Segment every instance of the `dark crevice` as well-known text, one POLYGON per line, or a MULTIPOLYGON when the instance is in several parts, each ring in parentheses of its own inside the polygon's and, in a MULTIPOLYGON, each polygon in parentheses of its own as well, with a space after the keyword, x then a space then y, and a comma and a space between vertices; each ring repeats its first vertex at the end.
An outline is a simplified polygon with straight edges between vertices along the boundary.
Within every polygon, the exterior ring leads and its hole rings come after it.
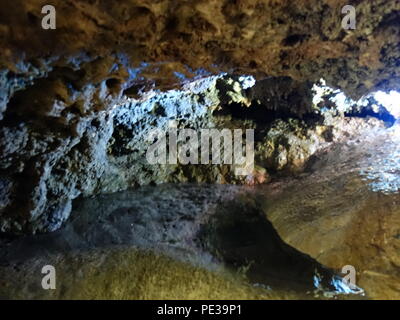
POLYGON ((214 253, 221 261, 234 270, 244 272, 246 277, 253 283, 278 287, 284 284, 290 284, 290 289, 299 290, 314 290, 313 278, 317 271, 322 277, 324 286, 330 290, 334 290, 331 281, 334 276, 333 271, 329 270, 307 255, 286 244, 280 237, 278 233, 262 211, 255 205, 246 204, 245 202, 234 201, 220 206, 216 215, 202 228, 201 235, 208 250, 214 253))
POLYGON ((308 124, 316 124, 323 120, 321 116, 315 113, 311 113, 302 115, 301 116, 287 110, 280 108, 274 110, 268 109, 268 107, 264 105, 257 102, 253 102, 248 108, 242 104, 238 103, 233 103, 225 105, 221 111, 215 112, 215 116, 221 115, 225 115, 230 114, 233 118, 239 120, 250 120, 262 126, 267 126, 276 120, 280 119, 284 120, 291 119, 297 119, 305 121, 308 124))
POLYGON ((311 36, 304 34, 294 34, 289 36, 283 40, 283 45, 286 46, 294 46, 308 39, 311 36))

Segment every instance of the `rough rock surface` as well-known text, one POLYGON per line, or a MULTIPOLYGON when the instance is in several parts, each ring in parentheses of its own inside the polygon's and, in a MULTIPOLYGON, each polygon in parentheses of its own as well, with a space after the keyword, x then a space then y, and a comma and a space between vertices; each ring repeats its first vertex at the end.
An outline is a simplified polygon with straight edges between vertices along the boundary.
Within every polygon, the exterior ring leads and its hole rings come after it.
POLYGON ((183 300, 188 299, 199 300, 237 300, 292 299, 307 298, 307 296, 291 292, 279 291, 268 291, 253 286, 228 274, 220 274, 204 269, 198 268, 164 256, 160 256, 150 252, 124 248, 109 248, 105 250, 96 251, 92 250, 86 252, 55 256, 50 259, 39 257, 32 261, 27 262, 15 269, 3 268, 0 272, 2 278, 7 280, 1 282, 0 297, 4 299, 44 299, 48 300, 57 299, 62 300, 68 299, 91 300, 95 299, 126 300, 138 299, 163 300, 183 300), (57 266, 59 281, 59 290, 43 290, 40 285, 41 267, 50 262, 57 266))
POLYGON ((124 190, 130 187, 162 182, 204 182, 256 184, 270 181, 270 176, 276 173, 294 174, 304 170, 312 156, 331 145, 349 137, 360 134, 371 126, 380 124, 345 117, 335 104, 327 111, 322 111, 325 103, 313 104, 314 91, 309 83, 301 83, 288 78, 271 78, 254 83, 254 79, 250 77, 215 76, 191 82, 179 90, 173 90, 163 93, 150 93, 140 100, 130 99, 121 101, 112 97, 107 83, 103 83, 99 92, 89 85, 76 92, 66 94, 63 99, 58 95, 60 79, 58 74, 50 86, 35 85, 30 89, 17 92, 12 100, 13 107, 7 112, 0 132, 1 168, 0 175, 2 186, 0 220, 1 231, 17 233, 55 231, 68 217, 71 210, 71 201, 81 195, 87 196, 124 190), (151 133, 155 129, 166 131, 172 127, 198 129, 255 129, 255 167, 252 174, 245 176, 236 176, 230 165, 212 165, 150 164, 145 156, 152 142, 151 133), (34 96, 38 98, 34 100, 35 108, 30 109, 32 119, 25 118, 29 112, 21 112, 34 96), (46 107, 48 116, 37 114, 46 107), (100 110, 94 111, 89 107, 98 104, 100 110), (68 101, 68 105, 58 99, 68 101))
MULTIPOLYGON (((357 0, 352 3, 356 8, 356 29, 345 31, 341 24, 344 0, 199 0, 192 1, 155 0, 53 0, 57 15, 55 31, 41 28, 43 0, 0 0, 0 206, 0 233, 17 234, 40 233, 58 230, 71 214, 73 199, 115 192, 142 185, 185 182, 256 185, 272 181, 272 185, 259 187, 253 203, 243 202, 243 211, 234 216, 216 214, 200 239, 208 256, 216 257, 236 268, 248 270, 247 275, 254 283, 276 273, 272 265, 259 258, 260 243, 272 241, 272 246, 260 247, 286 263, 287 244, 309 255, 313 265, 337 269, 348 263, 356 266, 360 284, 371 298, 398 297, 398 190, 398 140, 384 128, 400 119, 399 107, 394 103, 383 104, 375 91, 400 90, 400 0, 357 0), (230 165, 150 165, 146 158, 152 130, 174 128, 255 129, 255 167, 252 173, 242 177, 235 176, 230 165), (229 236, 236 229, 231 225, 244 213, 243 226, 254 231, 248 248, 229 236), (248 259, 257 260, 254 265, 245 265, 248 259)), ((183 249, 194 249, 184 241, 197 237, 200 200, 194 195, 192 205, 173 211, 168 204, 163 218, 151 211, 144 223, 133 221, 135 231, 122 229, 117 216, 111 215, 107 230, 82 223, 84 230, 63 234, 69 239, 56 245, 84 246, 100 234, 119 244, 163 243, 165 239, 155 238, 159 229, 167 239, 181 244, 183 249), (173 222, 162 219, 187 214, 188 209, 192 214, 179 233, 170 239, 173 222), (126 238, 120 239, 113 228, 124 230, 126 238)), ((91 275, 95 266, 105 259, 138 259, 144 263, 167 264, 166 270, 176 274, 197 270, 185 265, 135 251, 111 252, 82 255, 88 269, 79 271, 79 257, 51 256, 58 262, 71 264, 71 269, 91 275)), ((214 276, 203 270, 199 274, 200 291, 194 297, 231 297, 231 290, 244 297, 271 297, 214 276), (206 280, 227 290, 213 295, 200 285, 206 280)), ((115 297, 176 297, 157 292, 149 277, 145 296, 138 291, 113 293, 115 297)), ((75 297, 84 285, 90 290, 78 297, 92 296, 97 287, 78 280, 76 290, 57 297, 75 297)), ((122 208, 123 223, 132 218, 130 209, 122 208)), ((131 277, 145 279, 138 263, 131 277)), ((32 280, 33 266, 26 265, 22 268, 32 280)), ((47 257, 32 257, 38 265, 47 257)), ((115 265, 105 263, 103 268, 115 270, 115 265)), ((28 285, 21 294, 32 294, 28 285)), ((307 266, 307 280, 313 274, 307 266)), ((185 192, 172 192, 177 198, 185 192)), ((105 291, 96 297, 108 297, 105 291)), ((171 253, 165 246, 162 253, 171 253)), ((18 265, 11 269, 18 274, 18 265)))
POLYGON ((266 299, 302 298, 306 299, 325 298, 363 298, 358 295, 347 295, 360 292, 346 286, 338 275, 309 257, 284 243, 263 214, 250 200, 252 187, 223 185, 165 184, 158 186, 148 186, 137 189, 77 201, 70 221, 60 230, 49 234, 0 239, 0 297, 6 298, 39 299, 45 298, 72 299, 80 298, 89 299, 106 297, 112 299, 124 298, 179 297, 187 298, 214 297, 238 299, 240 297, 266 299), (57 269, 57 289, 48 291, 42 290, 40 284, 41 268, 49 263, 57 269), (228 293, 225 287, 231 288, 234 292, 228 293), (210 291, 202 289, 208 284, 210 291))
POLYGON ((57 15, 57 30, 41 29, 42 6, 48 3, 41 0, 18 0, 2 5, 0 11, 0 129, 0 231, 17 233, 51 231, 57 229, 68 216, 71 208, 71 200, 79 196, 121 190, 131 186, 169 181, 202 181, 259 183, 269 181, 271 173, 278 171, 301 171, 311 155, 332 139, 330 123, 317 127, 309 89, 312 83, 323 77, 331 87, 341 88, 350 96, 357 98, 368 91, 380 89, 395 89, 399 87, 398 45, 400 1, 357 1, 357 29, 346 31, 341 27, 341 9, 345 2, 341 0, 307 1, 167 1, 53 1, 57 15), (257 129, 257 166, 254 174, 243 181, 236 181, 227 168, 187 167, 150 168, 139 160, 144 151, 140 138, 146 136, 150 126, 158 125, 161 129, 168 125, 170 105, 175 103, 175 120, 196 128, 206 124, 215 127, 253 127, 257 129), (253 88, 247 88, 239 75, 231 79, 203 78, 224 71, 234 74, 251 74, 262 80, 253 88), (159 91, 180 87, 182 91, 171 91, 150 97, 159 91))
MULTIPOLYGON (((356 7, 357 21, 356 29, 347 31, 342 28, 342 6, 349 4, 344 0, 303 0, 294 2, 289 0, 223 0, 174 1, 170 0, 143 0, 112 2, 107 0, 93 1, 71 1, 58 0, 52 2, 57 11, 57 30, 45 30, 41 29, 42 6, 49 3, 43 0, 17 0, 10 4, 5 0, 0 15, 1 63, 11 71, 5 75, 25 81, 32 77, 42 77, 56 66, 71 68, 75 62, 107 57, 117 63, 116 54, 125 53, 136 68, 143 62, 150 63, 143 68, 143 85, 147 81, 159 87, 170 87, 179 82, 181 77, 192 77, 196 75, 196 70, 203 69, 214 72, 235 70, 240 73, 274 76, 289 76, 296 79, 316 81, 323 76, 331 86, 337 86, 356 96, 371 89, 390 87, 399 88, 398 44, 399 32, 398 26, 400 5, 399 0, 360 0, 351 2, 356 7), (47 66, 37 73, 35 69, 43 63, 47 66)), ((9 89, 13 91, 17 86, 11 85, 9 89)))
POLYGON ((376 128, 355 140, 333 148, 330 152, 320 156, 304 177, 295 182, 291 180, 281 181, 269 186, 265 186, 265 191, 259 199, 265 213, 284 241, 303 252, 308 254, 321 263, 339 271, 346 265, 352 265, 357 272, 356 283, 366 291, 367 296, 376 299, 400 299, 399 254, 400 241, 399 236, 399 162, 398 154, 400 138, 398 125, 390 130, 376 128))

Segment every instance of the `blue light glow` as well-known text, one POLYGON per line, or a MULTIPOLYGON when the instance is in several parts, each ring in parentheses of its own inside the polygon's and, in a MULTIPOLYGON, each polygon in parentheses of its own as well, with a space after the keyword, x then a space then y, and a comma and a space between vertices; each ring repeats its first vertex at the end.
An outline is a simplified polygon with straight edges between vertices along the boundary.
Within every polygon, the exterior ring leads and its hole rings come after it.
POLYGON ((374 99, 380 104, 385 107, 387 111, 391 113, 396 119, 400 119, 400 93, 392 90, 388 93, 382 91, 378 91, 373 94, 374 99))

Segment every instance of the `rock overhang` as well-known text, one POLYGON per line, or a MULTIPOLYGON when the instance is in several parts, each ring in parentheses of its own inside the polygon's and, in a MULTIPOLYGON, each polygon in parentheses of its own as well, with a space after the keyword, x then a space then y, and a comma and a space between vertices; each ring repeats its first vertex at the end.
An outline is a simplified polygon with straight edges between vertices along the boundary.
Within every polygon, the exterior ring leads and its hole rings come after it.
MULTIPOLYGON (((353 30, 343 30, 341 9, 346 3, 340 0, 310 1, 179 1, 166 0, 156 1, 52 1, 57 13, 57 29, 43 30, 40 24, 43 0, 16 1, 3 6, 0 15, 0 77, 1 155, 2 209, 18 213, 17 217, 6 213, 2 230, 36 232, 57 229, 69 214, 72 199, 79 196, 119 190, 160 180, 165 181, 172 172, 165 169, 152 176, 155 170, 133 171, 126 167, 127 160, 144 169, 134 154, 139 148, 131 140, 146 133, 140 126, 164 126, 166 118, 157 116, 157 109, 170 116, 177 104, 184 124, 197 126, 215 121, 229 125, 271 126, 269 147, 260 143, 259 161, 265 168, 298 170, 315 150, 313 144, 328 143, 343 131, 355 129, 346 124, 329 120, 316 125, 318 117, 325 120, 330 113, 376 117, 392 123, 398 118, 398 108, 392 98, 400 88, 399 22, 400 1, 356 1, 357 27, 353 30), (324 95, 322 99, 312 92, 313 85, 324 95), (195 110, 188 108, 188 103, 197 106, 195 110), (282 117, 295 119, 280 121, 282 117), (317 83, 323 77, 325 84, 317 83)), ((177 170, 175 182, 191 178, 208 180, 217 177, 220 182, 233 182, 220 172, 188 172, 177 170)))
MULTIPOLYGON (((359 1, 355 2, 357 26, 355 30, 344 30, 341 23, 343 16, 341 10, 347 3, 342 0, 304 1, 233 1, 229 0, 221 1, 125 1, 116 3, 103 0, 94 2, 82 1, 53 1, 57 14, 57 28, 53 30, 43 30, 40 25, 44 1, 38 0, 24 1, 18 0, 4 6, 1 15, 1 65, 19 74, 28 74, 32 78, 40 75, 32 73, 36 64, 42 65, 41 70, 62 65, 80 67, 83 63, 100 57, 107 58, 110 68, 129 62, 131 66, 125 69, 120 76, 126 81, 136 82, 146 89, 153 86, 166 89, 179 86, 181 82, 205 74, 214 74, 225 72, 254 75, 259 79, 269 76, 288 76, 300 81, 324 78, 330 86, 340 88, 355 99, 370 91, 400 89, 399 44, 399 32, 400 2, 387 0, 359 1)), ((108 74, 89 74, 86 78, 94 83, 108 74)))

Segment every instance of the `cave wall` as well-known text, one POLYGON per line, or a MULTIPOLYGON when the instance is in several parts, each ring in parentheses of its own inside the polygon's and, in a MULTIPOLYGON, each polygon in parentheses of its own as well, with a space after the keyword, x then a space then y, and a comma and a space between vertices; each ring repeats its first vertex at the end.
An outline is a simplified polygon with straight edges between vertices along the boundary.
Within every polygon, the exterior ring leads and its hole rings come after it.
MULTIPOLYGON (((66 96, 66 100, 76 99, 74 105, 68 106, 57 96, 57 86, 50 86, 47 90, 34 86, 24 91, 13 100, 15 114, 8 113, 0 130, 0 172, 1 194, 0 226, 2 232, 23 233, 47 232, 57 230, 69 217, 73 200, 80 196, 88 196, 125 190, 131 187, 172 182, 223 183, 254 185, 267 182, 276 174, 293 175, 304 171, 312 157, 326 150, 333 144, 356 137, 373 126, 380 126, 384 123, 377 119, 368 121, 358 118, 346 118, 334 103, 331 109, 325 109, 326 103, 314 104, 315 91, 309 83, 303 83, 287 78, 270 78, 255 83, 252 77, 222 75, 209 77, 191 82, 179 90, 152 93, 141 99, 108 99, 111 90, 106 84, 102 84, 104 103, 115 103, 97 111, 86 109, 93 102, 93 91, 90 84, 81 92, 66 96), (152 135, 155 128, 166 133, 170 128, 183 129, 255 129, 255 141, 254 170, 246 176, 238 176, 229 164, 202 164, 196 165, 170 164, 151 164, 145 155, 156 139, 152 135), (31 119, 17 112, 32 101, 32 94, 42 101, 53 95, 46 116, 33 114, 31 119), (255 84, 247 88, 249 82, 255 84)), ((332 93, 330 89, 320 99, 331 99, 332 93)), ((351 110, 353 103, 346 107, 351 110)))
MULTIPOLYGON (((301 119, 294 120, 290 125, 278 118, 270 117, 269 112, 275 112, 281 105, 283 110, 287 103, 297 105, 298 113, 291 113, 293 117, 316 112, 311 107, 311 87, 288 79, 274 79, 276 89, 267 93, 263 90, 249 90, 245 84, 251 77, 215 76, 191 82, 181 89, 160 93, 154 93, 142 99, 107 99, 111 89, 104 83, 100 87, 105 90, 98 99, 104 98, 103 107, 96 111, 88 108, 93 101, 93 92, 91 84, 78 93, 67 95, 64 101, 59 101, 58 86, 49 86, 46 91, 39 85, 23 91, 13 99, 15 114, 8 113, 0 130, 1 165, 0 178, 2 186, 0 219, 2 232, 40 232, 57 230, 69 216, 71 209, 71 201, 81 195, 85 196, 114 192, 137 186, 169 182, 236 183, 254 184, 267 181, 269 177, 267 170, 300 167, 319 147, 323 147, 326 140, 323 132, 329 128, 321 122, 318 131, 314 124, 309 130, 301 131, 301 119), (265 129, 257 139, 257 165, 253 175, 236 177, 230 165, 200 165, 186 166, 179 164, 155 165, 148 162, 145 155, 154 139, 149 138, 154 127, 166 132, 172 126, 181 129, 226 128, 265 129), (31 120, 18 110, 31 102, 33 94, 39 99, 35 106, 44 106, 43 100, 51 97, 46 116, 37 114, 34 108, 31 120), (232 110, 232 105, 239 109, 239 114, 250 108, 263 115, 264 120, 258 115, 246 117, 234 117, 232 110), (77 101, 69 106, 64 105, 66 100, 77 101), (270 100, 271 104, 259 104, 264 99, 270 100), (280 161, 276 162, 277 154, 282 151, 280 161), (271 127, 270 131, 265 130, 267 126, 271 127), (298 164, 299 157, 304 160, 298 164)), ((53 82, 59 83, 60 79, 56 77, 53 82)), ((266 85, 260 81, 261 88, 266 85)))
POLYGON ((156 1, 50 1, 57 11, 57 30, 41 29, 41 8, 49 1, 33 0, 16 0, 11 2, 0 1, 0 180, 0 231, 5 232, 42 232, 55 230, 68 218, 73 198, 105 192, 111 192, 142 184, 186 181, 244 183, 268 182, 270 170, 299 171, 310 156, 333 141, 341 139, 343 132, 329 133, 337 120, 326 121, 326 117, 308 127, 304 119, 316 113, 310 92, 312 83, 323 77, 330 86, 340 88, 356 99, 370 90, 399 88, 399 19, 400 1, 352 1, 357 8, 357 30, 344 31, 341 26, 341 9, 346 1, 174 1, 170 0, 156 1), (151 127, 165 128, 171 119, 178 116, 182 121, 179 125, 197 128, 202 126, 262 128, 265 124, 256 120, 263 111, 260 106, 266 108, 265 112, 277 112, 294 119, 289 122, 277 119, 267 120, 269 130, 262 133, 257 142, 257 171, 249 181, 238 180, 230 175, 227 168, 202 168, 190 169, 170 166, 154 169, 139 160, 143 152, 142 139, 151 127), (247 90, 239 79, 241 74, 252 75, 260 80, 254 89, 247 90), (260 105, 254 115, 243 110, 250 105, 260 105), (176 110, 173 118, 168 113, 171 103, 176 110), (221 72, 230 72, 226 78, 221 72))

